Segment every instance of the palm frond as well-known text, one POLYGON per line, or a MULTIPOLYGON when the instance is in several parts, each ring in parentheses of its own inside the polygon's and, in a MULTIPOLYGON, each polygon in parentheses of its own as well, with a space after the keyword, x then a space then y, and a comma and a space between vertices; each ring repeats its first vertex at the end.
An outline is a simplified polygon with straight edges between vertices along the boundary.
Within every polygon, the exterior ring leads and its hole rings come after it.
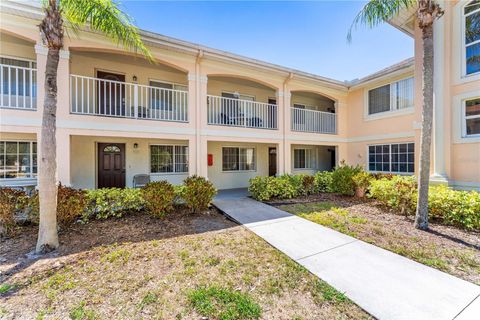
POLYGON ((403 9, 407 9, 416 6, 416 0, 370 0, 362 9, 357 15, 354 20, 348 32, 347 37, 348 42, 351 42, 352 38, 352 34, 353 30, 357 28, 358 25, 364 25, 370 28, 372 28, 391 19, 397 15, 403 9))
POLYGON ((82 26, 87 26, 92 30, 101 32, 118 44, 120 44, 127 49, 135 52, 139 52, 144 55, 147 59, 153 62, 153 57, 150 51, 144 44, 139 33, 139 29, 133 24, 133 19, 121 10, 118 3, 112 0, 60 0, 60 8, 62 11, 62 15, 72 31, 77 32, 82 26))

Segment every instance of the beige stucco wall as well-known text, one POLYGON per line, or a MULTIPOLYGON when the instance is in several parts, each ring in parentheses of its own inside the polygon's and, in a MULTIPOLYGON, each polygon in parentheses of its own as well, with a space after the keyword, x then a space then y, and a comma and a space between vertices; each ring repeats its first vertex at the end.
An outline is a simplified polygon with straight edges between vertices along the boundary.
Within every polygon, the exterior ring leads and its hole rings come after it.
POLYGON ((292 107, 296 104, 306 105, 306 108, 309 109, 326 112, 330 109, 335 111, 335 102, 327 97, 323 97, 317 94, 306 92, 292 92, 291 101, 291 105, 292 107))
POLYGON ((140 84, 148 85, 150 80, 155 80, 188 85, 187 77, 186 73, 160 63, 154 65, 144 59, 128 55, 115 54, 100 52, 93 52, 71 51, 70 64, 70 70, 71 74, 86 76, 91 77, 96 77, 97 70, 108 72, 116 73, 125 75, 125 82, 133 82, 133 76, 137 76, 137 83, 140 84))
MULTIPOLYGON (((70 153, 71 165, 71 184, 77 188, 85 188, 90 189, 96 187, 97 175, 97 143, 125 143, 126 179, 127 187, 131 187, 134 174, 150 174, 150 151, 149 146, 152 144, 171 144, 188 145, 188 141, 177 140, 147 139, 109 137, 72 136, 71 139, 71 149, 70 153), (138 143, 138 148, 134 149, 134 143, 138 143)), ((151 174, 152 181, 162 180, 166 180, 174 184, 180 184, 189 175, 181 173, 172 173, 170 174, 151 174)))
POLYGON ((4 32, 0 32, 0 55, 14 58, 18 58, 32 60, 36 60, 36 55, 34 49, 34 43, 19 38, 11 35, 4 32))
POLYGON ((249 143, 210 141, 208 143, 208 154, 212 154, 213 158, 213 165, 208 167, 208 179, 219 189, 226 189, 247 187, 249 179, 258 176, 264 176, 268 175, 268 147, 275 147, 275 145, 255 143, 249 143), (255 148, 256 165, 256 169, 251 171, 227 172, 222 171, 222 147, 230 147, 232 146, 252 147, 255 148))
POLYGON ((269 98, 276 99, 276 91, 259 83, 254 82, 241 79, 232 78, 224 77, 209 77, 208 79, 207 92, 209 95, 222 96, 222 92, 226 92, 233 93, 237 92, 243 95, 253 96, 255 101, 260 102, 267 103, 269 98))

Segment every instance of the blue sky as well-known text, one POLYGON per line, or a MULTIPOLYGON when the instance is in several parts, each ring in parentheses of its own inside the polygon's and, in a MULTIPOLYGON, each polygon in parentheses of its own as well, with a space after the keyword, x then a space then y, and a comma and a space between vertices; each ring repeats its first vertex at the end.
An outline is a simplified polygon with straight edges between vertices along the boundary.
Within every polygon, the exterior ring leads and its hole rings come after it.
POLYGON ((140 28, 145 29, 176 38, 231 52, 339 80, 350 80, 364 76, 405 59, 413 56, 413 39, 387 24, 371 29, 360 27, 353 35, 353 41, 350 45, 346 40, 347 31, 356 14, 366 1, 333 1, 285 2, 265 1, 261 2, 247 1, 239 2, 229 1, 225 2, 215 1, 202 2, 130 1, 122 0, 122 6, 133 17, 140 28))

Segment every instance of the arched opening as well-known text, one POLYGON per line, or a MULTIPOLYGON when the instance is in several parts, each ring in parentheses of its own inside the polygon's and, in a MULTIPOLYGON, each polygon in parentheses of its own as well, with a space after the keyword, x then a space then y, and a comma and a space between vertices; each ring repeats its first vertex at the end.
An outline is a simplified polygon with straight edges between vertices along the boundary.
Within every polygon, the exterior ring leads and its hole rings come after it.
POLYGON ((34 43, 16 35, 2 31, 0 34, 1 43, 0 50, 0 68, 1 82, 0 107, 23 109, 36 109, 37 86, 36 61, 36 54, 34 48, 34 43))
POLYGON ((332 134, 336 134, 336 105, 335 101, 328 97, 317 93, 305 91, 293 91, 291 97, 291 130, 293 131, 319 133, 332 134))
POLYGON ((221 75, 209 75, 207 88, 208 100, 208 124, 215 125, 266 129, 278 129, 278 115, 276 95, 276 91, 272 86, 256 81, 247 78, 221 75))
POLYGON ((93 51, 83 48, 70 48, 70 56, 71 62, 70 71, 72 111, 74 113, 121 117, 128 117, 185 122, 188 117, 188 76, 187 72, 163 63, 153 64, 143 58, 129 54, 101 51, 93 51))

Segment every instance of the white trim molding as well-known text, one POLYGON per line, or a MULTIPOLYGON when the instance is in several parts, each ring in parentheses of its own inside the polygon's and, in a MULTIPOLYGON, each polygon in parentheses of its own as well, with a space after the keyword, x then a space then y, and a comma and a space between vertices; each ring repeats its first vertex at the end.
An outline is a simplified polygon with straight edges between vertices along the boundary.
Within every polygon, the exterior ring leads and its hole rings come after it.
POLYGON ((452 99, 453 105, 452 112, 453 110, 453 115, 452 119, 453 123, 452 127, 453 133, 453 143, 459 144, 462 143, 480 143, 480 135, 466 136, 465 117, 465 101, 471 99, 480 98, 480 90, 476 90, 474 91, 466 92, 462 94, 454 96, 452 99))
POLYGON ((472 0, 460 0, 455 4, 453 12, 453 22, 452 47, 452 62, 451 60, 453 75, 453 84, 460 84, 473 81, 480 80, 480 71, 469 75, 466 74, 466 47, 464 42, 465 28, 465 17, 463 13, 465 5, 469 3, 472 0))

